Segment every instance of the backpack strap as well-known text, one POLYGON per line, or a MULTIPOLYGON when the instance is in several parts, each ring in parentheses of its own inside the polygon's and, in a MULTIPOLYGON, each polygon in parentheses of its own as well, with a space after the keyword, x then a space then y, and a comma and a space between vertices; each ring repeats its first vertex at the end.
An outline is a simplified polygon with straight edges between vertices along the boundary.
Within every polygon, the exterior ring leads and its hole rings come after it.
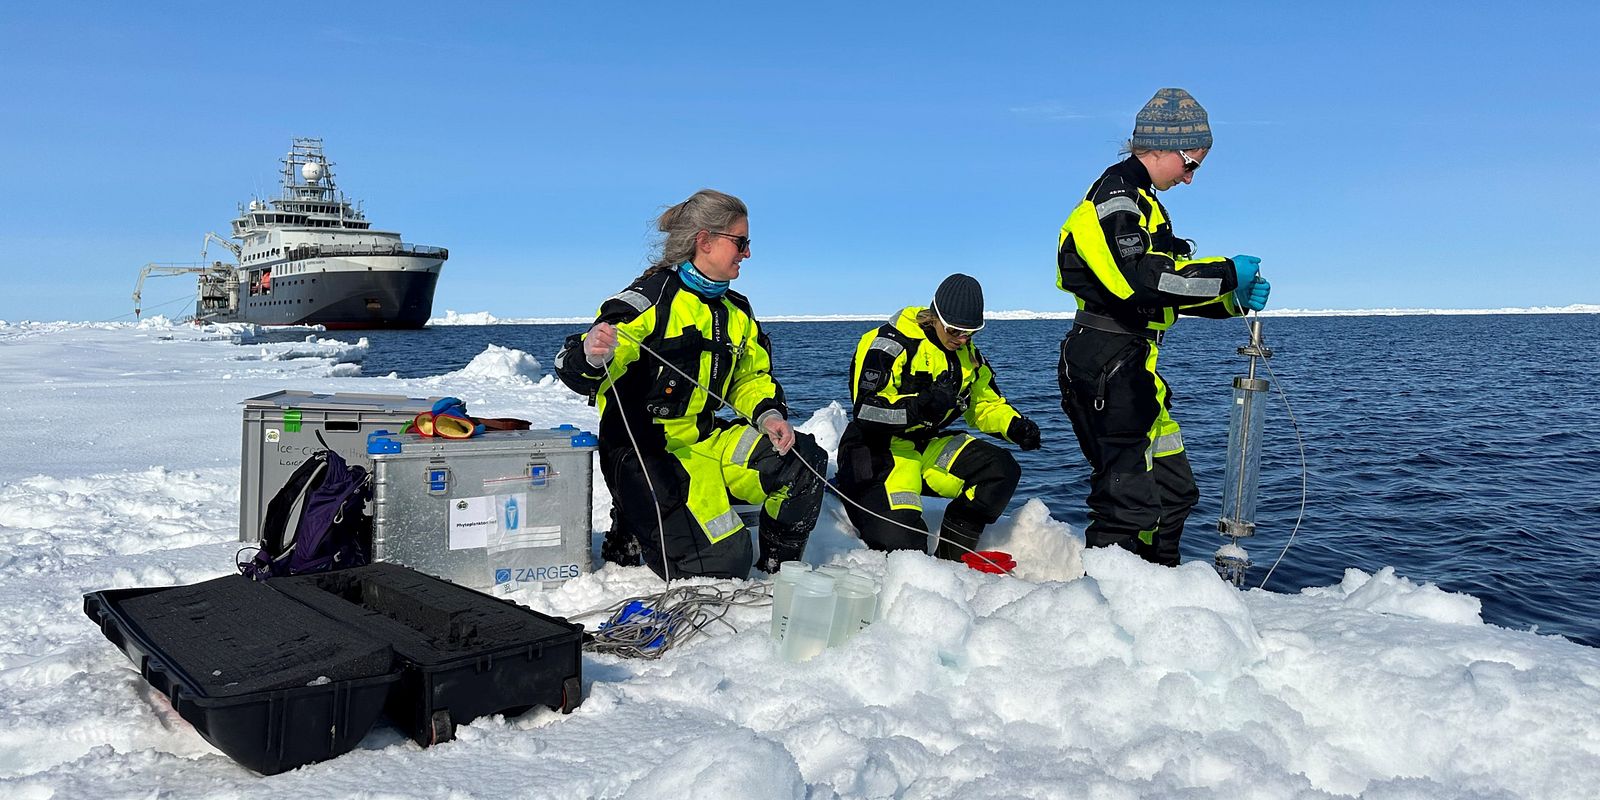
POLYGON ((336 452, 329 451, 323 480, 308 492, 291 547, 273 571, 283 574, 301 574, 366 564, 366 548, 360 540, 363 526, 371 524, 362 512, 371 492, 368 471, 360 465, 350 465, 336 452))
POLYGON ((278 557, 286 548, 285 535, 288 529, 291 513, 299 501, 320 483, 327 466, 328 450, 315 452, 299 466, 269 503, 261 528, 261 551, 271 559, 278 557))

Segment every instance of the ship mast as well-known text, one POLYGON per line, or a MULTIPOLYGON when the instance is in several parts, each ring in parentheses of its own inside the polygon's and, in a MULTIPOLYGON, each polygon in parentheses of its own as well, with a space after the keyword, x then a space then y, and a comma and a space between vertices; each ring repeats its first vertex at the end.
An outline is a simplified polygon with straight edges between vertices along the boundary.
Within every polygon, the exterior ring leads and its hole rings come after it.
POLYGON ((342 192, 337 191, 332 168, 334 164, 325 158, 321 138, 295 137, 292 141, 291 150, 282 161, 282 200, 305 200, 344 203, 342 192))

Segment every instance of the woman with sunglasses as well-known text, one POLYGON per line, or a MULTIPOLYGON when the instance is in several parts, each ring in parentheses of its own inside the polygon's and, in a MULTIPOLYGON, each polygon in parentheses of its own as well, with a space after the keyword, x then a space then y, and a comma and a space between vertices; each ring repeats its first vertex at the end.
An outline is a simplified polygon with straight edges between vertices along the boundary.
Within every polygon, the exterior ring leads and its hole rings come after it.
POLYGON ((1026 451, 1040 447, 1039 427, 1012 407, 998 389, 992 368, 973 344, 973 335, 984 326, 982 289, 976 279, 960 273, 949 276, 938 287, 931 306, 903 308, 886 324, 861 336, 850 375, 854 417, 840 440, 838 479, 844 493, 867 510, 846 503, 847 511, 863 542, 875 550, 927 550, 928 528, 921 513, 923 495, 952 498, 943 518, 934 555, 953 561, 976 549, 981 531, 1000 517, 1017 486, 1021 470, 1009 452, 950 426, 962 419, 976 430, 1011 441, 1026 451))
POLYGON ((589 331, 569 337, 556 360, 556 373, 569 388, 589 396, 600 410, 599 449, 601 473, 612 492, 616 524, 604 549, 614 554, 636 543, 644 562, 665 579, 692 576, 746 578, 751 568, 751 539, 729 498, 761 505, 759 568, 774 573, 781 562, 800 558, 820 510, 827 455, 810 435, 792 430, 782 388, 771 374, 770 346, 745 297, 729 288, 750 253, 748 211, 737 197, 704 189, 660 215, 656 225, 665 236, 656 262, 621 292, 605 301, 589 331), (717 415, 723 404, 713 393, 730 403, 737 420, 717 415))
POLYGON ((1154 562, 1176 567, 1184 522, 1199 497, 1177 423, 1169 415, 1170 395, 1155 366, 1163 336, 1180 314, 1221 319, 1264 308, 1270 287, 1260 276, 1258 257, 1194 257, 1192 242, 1177 237, 1157 193, 1192 181, 1213 143, 1205 110, 1183 89, 1163 88, 1139 111, 1125 159, 1105 170, 1060 228, 1057 287, 1076 295, 1078 308, 1072 328, 1062 342, 1058 376, 1066 412, 1091 469, 1087 546, 1118 545, 1154 562))

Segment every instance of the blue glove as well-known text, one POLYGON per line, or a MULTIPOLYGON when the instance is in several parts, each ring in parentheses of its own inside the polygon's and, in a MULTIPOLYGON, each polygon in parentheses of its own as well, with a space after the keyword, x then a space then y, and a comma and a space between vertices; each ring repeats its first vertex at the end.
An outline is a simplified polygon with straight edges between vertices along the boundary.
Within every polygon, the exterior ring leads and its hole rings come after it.
POLYGON ((1270 285, 1268 281, 1258 275, 1245 290, 1239 290, 1235 292, 1235 298, 1240 308, 1258 312, 1264 309, 1270 293, 1270 285), (1245 292, 1242 296, 1239 292, 1245 292))
POLYGON ((1237 306, 1241 308, 1248 308, 1251 295, 1251 287, 1258 277, 1260 261, 1258 257, 1246 255, 1236 255, 1231 260, 1234 264, 1237 281, 1237 286, 1234 292, 1234 298, 1237 306))
POLYGON ((1248 255, 1236 255, 1230 260, 1234 263, 1238 289, 1244 289, 1259 275, 1260 258, 1248 255))

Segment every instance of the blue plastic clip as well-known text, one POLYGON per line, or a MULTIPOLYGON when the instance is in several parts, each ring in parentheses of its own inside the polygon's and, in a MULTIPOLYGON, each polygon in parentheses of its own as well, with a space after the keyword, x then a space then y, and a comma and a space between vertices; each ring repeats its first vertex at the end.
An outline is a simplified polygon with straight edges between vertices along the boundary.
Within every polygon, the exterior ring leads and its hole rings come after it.
POLYGON ((598 439, 596 435, 586 431, 575 434, 571 438, 571 446, 576 447, 589 447, 598 445, 598 439))
POLYGON ((402 452, 402 445, 400 441, 389 437, 395 435, 386 430, 379 430, 367 435, 367 451, 368 455, 383 454, 394 454, 402 452))
POLYGON ((549 430, 560 432, 563 431, 573 431, 577 430, 576 426, 571 424, 562 424, 549 430))
MULTIPOLYGON (((649 608, 640 600, 631 600, 623 609, 614 625, 633 624, 639 624, 650 619, 661 616, 655 611, 649 608)), ((639 649, 648 650, 663 647, 666 643, 666 635, 664 631, 653 636, 647 644, 642 645, 639 649)), ((644 625, 641 635, 650 636, 657 628, 644 625)), ((614 626, 609 621, 599 624, 599 630, 604 630, 614 626)))

